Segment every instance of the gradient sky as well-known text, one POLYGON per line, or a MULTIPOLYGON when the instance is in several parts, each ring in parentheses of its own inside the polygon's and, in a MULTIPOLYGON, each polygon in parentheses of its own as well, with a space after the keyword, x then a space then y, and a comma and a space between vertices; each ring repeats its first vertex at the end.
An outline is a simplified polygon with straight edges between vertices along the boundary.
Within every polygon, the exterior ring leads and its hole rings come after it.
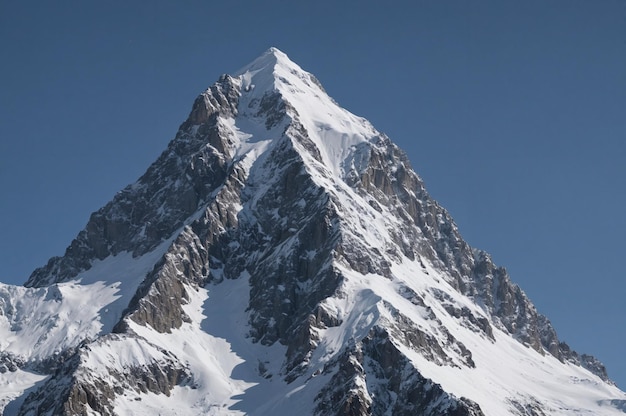
POLYGON ((466 241, 491 253, 496 264, 503 265, 572 348, 595 355, 607 365, 610 376, 626 389, 626 273, 623 266, 626 242, 626 3, 621 0, 589 0, 397 1, 392 8, 379 1, 254 2, 193 0, 182 2, 0 1, 0 281, 19 285, 51 256, 61 254, 90 216, 124 186, 136 180, 167 145, 190 110, 193 99, 223 73, 232 73, 275 45, 321 81, 330 95, 350 111, 366 118, 404 149, 432 195, 452 213, 466 241))

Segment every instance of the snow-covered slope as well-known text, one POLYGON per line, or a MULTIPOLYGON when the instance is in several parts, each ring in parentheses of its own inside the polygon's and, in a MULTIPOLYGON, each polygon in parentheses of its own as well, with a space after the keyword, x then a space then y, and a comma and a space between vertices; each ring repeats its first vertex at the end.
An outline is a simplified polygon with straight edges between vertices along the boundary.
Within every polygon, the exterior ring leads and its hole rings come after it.
POLYGON ((289 415, 293 414, 346 415, 545 415, 617 415, 626 413, 626 395, 610 382, 602 365, 591 356, 578 354, 559 340, 548 319, 538 313, 522 291, 486 253, 467 246, 447 212, 430 197, 403 153, 383 134, 330 99, 317 80, 274 47, 232 76, 225 75, 196 99, 189 117, 167 149, 137 182, 127 187, 93 216, 65 253, 34 272, 24 287, 0 286, 0 405, 5 414, 198 415, 289 415))

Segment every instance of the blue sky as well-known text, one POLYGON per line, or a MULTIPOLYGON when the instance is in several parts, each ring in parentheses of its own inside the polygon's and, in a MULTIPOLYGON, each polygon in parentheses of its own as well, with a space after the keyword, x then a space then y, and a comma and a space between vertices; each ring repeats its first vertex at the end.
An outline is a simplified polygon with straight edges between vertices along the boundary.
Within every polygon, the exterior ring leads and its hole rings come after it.
POLYGON ((626 339, 626 274, 624 270, 626 175, 626 3, 617 0, 487 1, 397 1, 392 8, 380 2, 185 1, 39 2, 0 2, 0 234, 0 281, 19 284, 50 257, 61 253, 94 212, 126 185, 136 180, 162 151, 188 113, 195 96, 224 73, 235 71, 274 45, 317 76, 330 94, 343 106, 370 121, 404 149, 432 195, 451 212, 467 242, 491 253, 555 326, 561 338, 577 350, 598 356, 621 387, 626 388, 626 364, 622 354, 626 339))

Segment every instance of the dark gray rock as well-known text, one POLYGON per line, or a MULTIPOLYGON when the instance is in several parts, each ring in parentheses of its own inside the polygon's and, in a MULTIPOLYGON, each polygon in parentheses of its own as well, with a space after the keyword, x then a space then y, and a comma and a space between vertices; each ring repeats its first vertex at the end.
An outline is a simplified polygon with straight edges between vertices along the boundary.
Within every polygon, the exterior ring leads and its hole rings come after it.
POLYGON ((344 352, 326 366, 324 372, 332 375, 331 379, 316 397, 316 415, 348 415, 355 416, 391 414, 395 415, 456 416, 474 416, 483 415, 479 405, 465 398, 458 398, 445 392, 441 386, 422 376, 418 371, 393 343, 386 329, 375 326, 364 339, 352 346, 347 347, 344 352))
MULTIPOLYGON (((47 265, 34 271, 25 286, 44 287, 73 279, 97 260, 126 251, 140 257, 167 241, 170 246, 137 289, 112 334, 75 346, 38 362, 24 362, 18 357, 0 353, 0 373, 25 366, 52 376, 28 395, 19 414, 111 414, 114 398, 125 391, 168 394, 174 386, 191 382, 192 374, 174 357, 121 372, 110 368, 106 379, 86 374, 81 359, 106 339, 136 339, 130 324, 144 325, 165 334, 189 321, 183 307, 189 300, 189 290, 244 277, 249 278, 249 338, 262 345, 282 344, 287 346, 281 376, 289 383, 308 372, 311 357, 318 346, 320 330, 341 325, 341 318, 323 302, 330 297, 341 297, 342 272, 338 265, 360 273, 394 281, 391 262, 402 262, 406 258, 436 267, 453 288, 483 307, 482 315, 458 305, 443 291, 431 290, 443 310, 464 326, 494 341, 493 326, 507 332, 528 347, 584 367, 608 381, 604 366, 593 357, 576 353, 559 340, 550 322, 538 312, 521 289, 512 282, 505 268, 497 267, 486 253, 471 248, 462 238, 450 214, 431 198, 403 152, 382 134, 370 143, 361 143, 352 160, 344 162, 345 181, 376 213, 387 212, 401 225, 387 231, 391 237, 381 248, 368 246, 364 237, 367 219, 361 219, 362 230, 342 220, 347 212, 340 197, 317 182, 303 156, 322 162, 320 151, 309 136, 296 109, 275 90, 242 104, 239 82, 226 74, 196 99, 190 114, 164 152, 137 182, 118 193, 106 206, 91 215, 89 222, 67 249, 64 256, 51 259, 47 265), (220 117, 232 117, 245 112, 275 136, 268 155, 250 169, 243 156, 234 154, 235 136, 220 121, 220 117)), ((471 351, 451 334, 418 292, 398 283, 397 292, 422 311, 434 332, 424 331, 387 301, 381 302, 393 321, 380 320, 363 339, 356 339, 326 365, 324 373, 330 380, 316 398, 315 413, 327 415, 414 415, 483 415, 479 406, 468 399, 452 396, 426 377, 400 352, 400 347, 416 351, 439 366, 475 367, 471 351)), ((542 408, 531 399, 510 404, 522 414, 542 414, 542 408)), ((0 296, 0 314, 13 314, 13 305, 0 296)), ((259 373, 269 377, 266 367, 259 362, 259 373)), ((313 77, 305 77, 304 83, 319 84, 313 77)))
POLYGON ((88 356, 92 348, 97 348, 111 339, 120 341, 120 335, 112 335, 101 338, 97 343, 85 344, 57 368, 50 378, 27 396, 17 416, 48 414, 67 416, 99 414, 105 416, 114 416, 113 403, 116 396, 127 392, 144 393, 149 392, 168 395, 174 386, 192 383, 192 378, 187 369, 166 353, 165 360, 141 366, 127 368, 122 372, 114 368, 100 369, 95 375, 84 363, 84 357, 88 356), (104 369, 107 375, 101 375, 104 369))
POLYGON ((168 147, 138 181, 116 194, 112 201, 96 212, 92 214, 86 227, 68 247, 64 256, 51 258, 47 265, 34 271, 26 283, 26 287, 41 287, 71 279, 81 272, 90 268, 92 261, 127 251, 138 257, 152 250, 184 225, 185 221, 203 205, 207 203, 210 195, 226 180, 229 166, 231 144, 228 134, 221 132, 216 115, 221 114, 229 115, 236 111, 239 93, 231 78, 226 77, 198 97, 190 115, 168 147))

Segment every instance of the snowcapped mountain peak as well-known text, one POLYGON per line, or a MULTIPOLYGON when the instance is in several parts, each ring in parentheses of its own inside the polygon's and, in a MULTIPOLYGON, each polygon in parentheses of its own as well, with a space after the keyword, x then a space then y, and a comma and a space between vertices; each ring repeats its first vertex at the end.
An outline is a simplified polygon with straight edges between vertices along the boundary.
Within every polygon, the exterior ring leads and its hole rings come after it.
POLYGON ((315 159, 320 162, 335 176, 344 177, 354 166, 345 165, 355 159, 354 152, 364 143, 372 142, 381 136, 368 121, 349 112, 338 105, 326 92, 318 80, 311 74, 289 59, 287 55, 276 48, 270 48, 266 52, 236 73, 234 77, 241 89, 241 97, 239 105, 239 114, 243 116, 258 115, 265 115, 267 107, 275 110, 284 106, 284 112, 287 117, 286 123, 291 125, 297 130, 306 131, 309 140, 314 147, 315 159))
POLYGON ((263 91, 270 91, 275 89, 275 73, 276 67, 280 65, 289 66, 300 69, 297 65, 290 60, 286 55, 275 48, 270 48, 257 58, 233 75, 241 80, 241 86, 244 90, 249 91, 255 89, 263 91))
POLYGON ((256 72, 266 70, 271 74, 276 66, 278 65, 286 67, 290 67, 297 71, 302 71, 298 64, 292 61, 285 53, 274 47, 271 47, 264 52, 258 57, 234 73, 234 76, 238 76, 250 72, 256 72))
MULTIPOLYGON (((296 78, 305 79, 314 78, 312 75, 305 71, 297 64, 290 59, 285 53, 274 47, 267 50, 261 55, 250 63, 234 73, 234 77, 241 79, 243 90, 257 89, 263 92, 271 91, 276 85, 284 84, 290 85, 296 78)), ((318 82, 319 89, 321 87, 318 82)))
POLYGON ((311 74, 289 59, 287 55, 275 48, 271 48, 233 75, 223 75, 217 83, 210 87, 197 98, 188 120, 182 127, 181 137, 204 137, 204 127, 216 119, 229 138, 226 142, 210 143, 230 159, 238 159, 246 155, 254 155, 252 160, 248 156, 248 164, 260 158, 281 139, 291 140, 310 168, 329 178, 334 177, 344 179, 348 176, 358 175, 367 160, 368 148, 383 137, 368 121, 351 113, 337 104, 325 91, 318 80, 311 74))
POLYGON ((555 329, 489 255, 466 244, 448 212, 430 197, 402 151, 367 121, 338 106, 314 78, 274 47, 233 75, 225 75, 196 98, 189 116, 167 148, 138 181, 119 192, 107 205, 95 212, 62 257, 54 258, 34 272, 23 288, 0 285, 0 386, 0 413, 14 415, 52 414, 127 415, 141 414, 186 415, 422 415, 433 416, 625 414, 626 394, 611 383, 602 364, 591 356, 575 352, 557 338, 555 329))

